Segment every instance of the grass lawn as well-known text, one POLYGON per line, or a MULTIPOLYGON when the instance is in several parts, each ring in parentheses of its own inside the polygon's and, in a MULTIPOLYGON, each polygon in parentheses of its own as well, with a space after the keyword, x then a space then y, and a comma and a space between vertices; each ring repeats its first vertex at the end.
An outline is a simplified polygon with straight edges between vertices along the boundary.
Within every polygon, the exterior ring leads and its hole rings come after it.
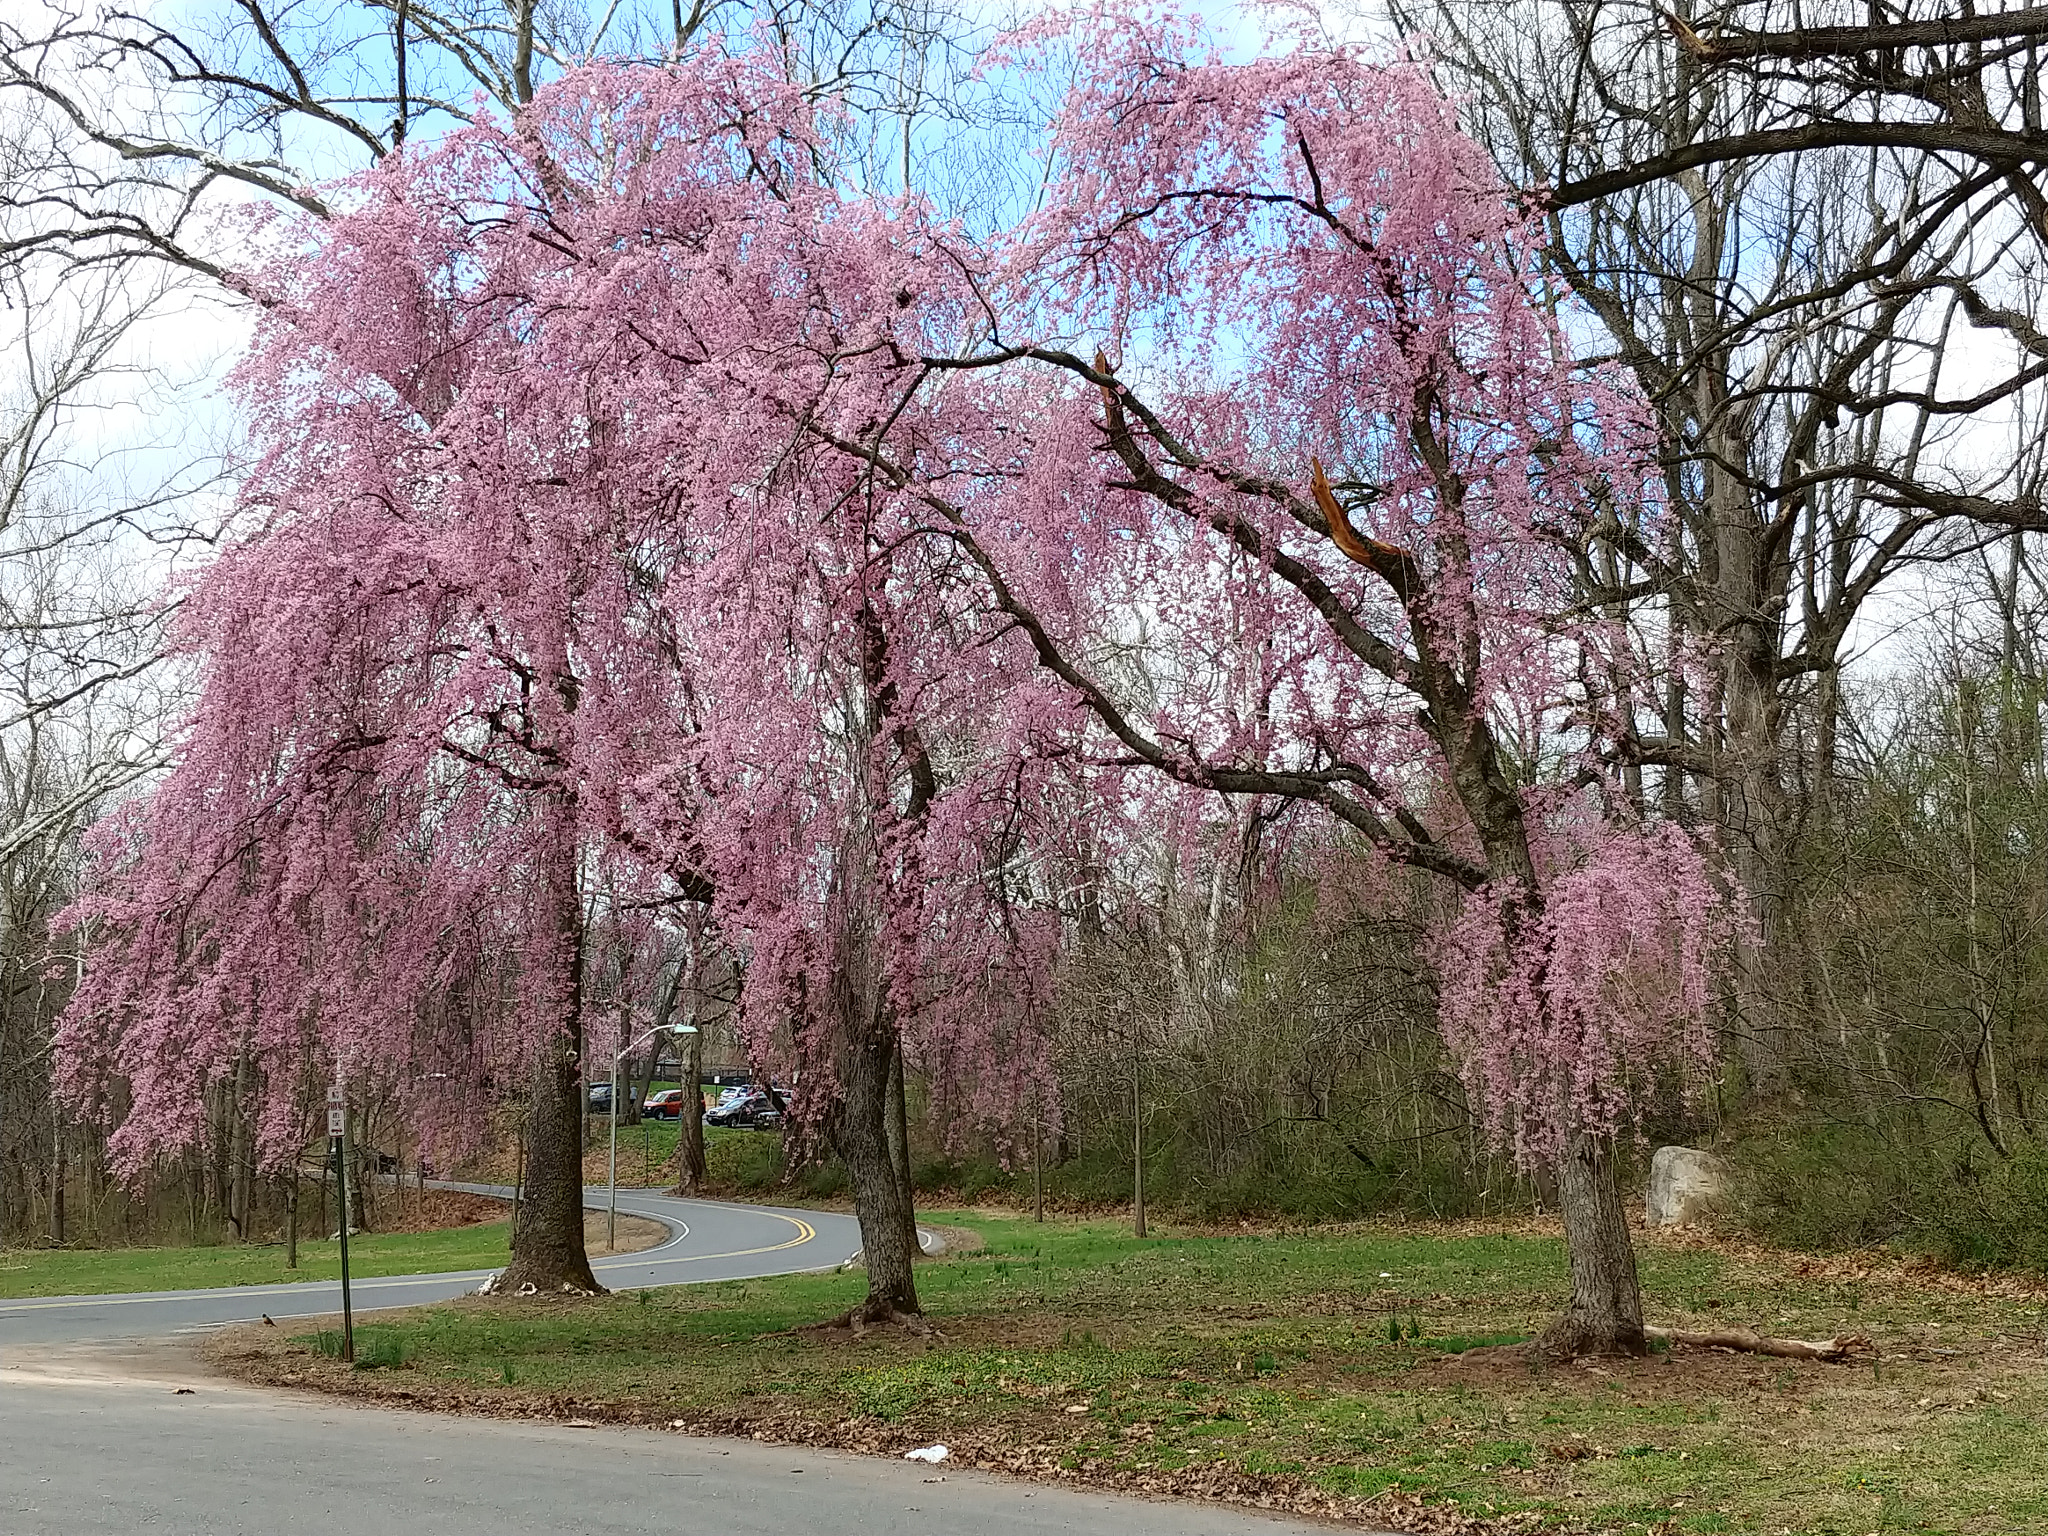
MULTIPOLYGON (((10 1298, 191 1289, 335 1279, 339 1274, 339 1244, 325 1240, 300 1242, 298 1269, 286 1269, 284 1244, 53 1250, 0 1250, 0 1298, 10 1298)), ((350 1244, 351 1274, 358 1277, 503 1267, 509 1252, 510 1222, 504 1221, 422 1233, 357 1235, 350 1244)))
MULTIPOLYGON (((780 1186, 779 1135, 749 1128, 705 1127, 707 1161, 713 1186, 752 1198, 779 1202, 789 1193, 780 1186)), ((674 1119, 618 1126, 617 1171, 619 1187, 665 1189, 673 1185, 678 1173, 675 1157, 683 1126, 674 1119)), ((610 1168, 609 1127, 601 1115, 592 1119, 592 1141, 583 1162, 586 1184, 606 1184, 610 1168)), ((473 1166, 468 1173, 505 1181, 512 1179, 516 1155, 509 1147, 473 1166)))
POLYGON ((1911 1270, 1646 1240, 1642 1258, 1654 1316, 1680 1324, 1742 1323, 1801 1337, 1866 1334, 1876 1346, 1855 1364, 1831 1366, 1685 1349, 1641 1362, 1540 1368, 1509 1352, 1452 1355, 1529 1335, 1561 1301, 1566 1277, 1560 1243, 1539 1231, 1385 1228, 1302 1235, 1170 1235, 1139 1243, 1111 1225, 930 1212, 926 1218, 973 1229, 985 1246, 920 1268, 921 1294, 943 1337, 795 1331, 857 1300, 860 1275, 812 1276, 622 1295, 584 1304, 465 1302, 407 1313, 358 1331, 368 1358, 400 1369, 348 1372, 320 1355, 317 1337, 221 1339, 221 1357, 242 1374, 477 1411, 666 1423, 887 1452, 944 1440, 963 1461, 1111 1486, 1227 1497, 1417 1530, 1531 1529, 1820 1536, 2048 1531, 2048 1383, 2040 1291, 1911 1270))
MULTIPOLYGON (((663 1187, 673 1182, 676 1172, 672 1164, 680 1134, 680 1123, 674 1119, 630 1125, 622 1123, 618 1129, 618 1176, 621 1187, 663 1187)), ((593 1151, 585 1155, 585 1172, 588 1180, 593 1162, 597 1165, 596 1182, 605 1182, 608 1153, 608 1126, 603 1116, 597 1116, 591 1122, 595 1143, 593 1151)))

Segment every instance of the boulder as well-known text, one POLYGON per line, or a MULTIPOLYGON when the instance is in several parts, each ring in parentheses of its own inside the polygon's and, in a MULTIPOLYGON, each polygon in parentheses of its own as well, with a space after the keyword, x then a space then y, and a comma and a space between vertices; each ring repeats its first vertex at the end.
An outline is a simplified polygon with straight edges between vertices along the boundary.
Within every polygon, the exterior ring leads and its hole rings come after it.
POLYGON ((1681 1146, 1659 1147, 1653 1157, 1646 1201, 1646 1220, 1652 1226, 1682 1224, 1707 1219, 1719 1208, 1729 1186, 1726 1164, 1712 1153, 1681 1146))

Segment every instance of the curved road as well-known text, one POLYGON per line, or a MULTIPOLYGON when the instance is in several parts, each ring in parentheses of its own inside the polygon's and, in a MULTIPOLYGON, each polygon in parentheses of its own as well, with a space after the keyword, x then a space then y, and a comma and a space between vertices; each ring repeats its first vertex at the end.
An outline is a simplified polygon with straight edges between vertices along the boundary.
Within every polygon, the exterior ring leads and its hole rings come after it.
POLYGON ((117 1370, 89 1345, 37 1366, 0 1368, 0 1531, 16 1536, 337 1536, 366 1531, 401 1536, 911 1536, 1326 1536, 1329 1530, 1214 1506, 1162 1503, 1010 1481, 957 1469, 730 1439, 437 1416, 344 1405, 309 1395, 244 1388, 167 1364, 117 1370))
MULTIPOLYGON (((400 1536, 634 1536, 684 1529, 740 1536, 1313 1536, 1319 1528, 1224 1508, 1147 1501, 1015 1482, 956 1469, 728 1439, 420 1415, 223 1382, 197 1367, 188 1350, 135 1341, 269 1315, 280 1319, 336 1310, 338 1281, 177 1293, 0 1301, 0 1532, 8 1536, 317 1536, 370 1529, 400 1536)), ((667 1223, 672 1235, 655 1248, 594 1263, 599 1279, 617 1290, 835 1268, 859 1247, 857 1224, 847 1215, 720 1204, 621 1190, 618 1209, 667 1223)), ((357 1304, 364 1309, 436 1301, 475 1288, 491 1270, 357 1281, 357 1304)), ((604 1189, 585 1193, 601 1208, 604 1189)))
MULTIPOLYGON (((832 1269, 860 1248, 857 1222, 850 1215, 677 1199, 655 1193, 621 1190, 618 1211, 659 1220, 670 1228, 670 1237, 654 1248, 615 1257, 593 1257, 593 1270, 608 1289, 624 1290, 832 1269)), ((268 1316, 279 1319, 333 1313, 340 1309, 339 1277, 320 1281, 188 1291, 78 1297, 42 1297, 0 1301, 0 1348, 122 1338, 155 1337, 268 1316)), ((477 1288, 495 1268, 426 1275, 356 1279, 351 1296, 358 1312, 447 1300, 477 1288)), ((585 1189, 586 1204, 603 1209, 610 1193, 601 1185, 585 1189)), ((509 1189, 456 1185, 471 1192, 509 1195, 509 1189)))

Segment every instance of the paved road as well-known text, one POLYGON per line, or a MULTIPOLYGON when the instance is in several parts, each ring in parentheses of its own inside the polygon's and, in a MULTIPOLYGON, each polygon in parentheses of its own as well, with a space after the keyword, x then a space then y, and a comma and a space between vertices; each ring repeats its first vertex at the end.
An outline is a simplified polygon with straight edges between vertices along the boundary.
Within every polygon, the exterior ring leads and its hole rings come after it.
MULTIPOLYGON (((853 1216, 675 1199, 645 1192, 620 1190, 619 1211, 659 1219, 672 1229, 668 1240, 654 1248, 614 1258, 593 1257, 598 1280, 612 1289, 633 1289, 833 1268, 859 1249, 858 1226, 853 1216)), ((65 1343, 97 1339, 155 1337, 268 1315, 280 1319, 339 1311, 339 1286, 338 1278, 304 1283, 112 1296, 0 1300, 0 1359, 11 1346, 65 1343)), ((361 1279, 351 1285, 358 1310, 412 1305, 447 1299, 473 1289, 494 1271, 481 1269, 422 1276, 361 1279)), ((599 1186, 585 1191, 587 1203, 602 1208, 608 1191, 599 1186)))
POLYGON ((653 1432, 480 1421, 354 1407, 190 1377, 190 1395, 176 1395, 176 1369, 159 1360, 154 1379, 121 1379, 76 1346, 38 1367, 0 1366, 0 1530, 13 1536, 321 1536, 368 1531, 398 1536, 636 1536, 685 1530, 714 1536, 1297 1536, 1318 1528, 1201 1506, 1116 1499, 889 1460, 653 1432))
MULTIPOLYGON (((131 1297, 54 1298, 0 1303, 0 1532, 7 1536, 318 1536, 372 1530, 399 1536, 633 1536, 687 1528, 714 1536, 1310 1536, 1319 1528, 1208 1507, 1111 1498, 892 1460, 643 1431, 475 1420, 391 1411, 222 1382, 195 1366, 191 1344, 143 1340, 268 1313, 279 1318, 333 1310, 339 1285, 324 1283, 131 1297)), ((668 1243, 594 1266, 610 1287, 633 1288, 836 1266, 859 1244, 852 1217, 620 1193, 620 1209, 670 1223, 668 1243)), ((403 1305, 456 1294, 484 1278, 479 1272, 360 1282, 359 1306, 403 1305)))

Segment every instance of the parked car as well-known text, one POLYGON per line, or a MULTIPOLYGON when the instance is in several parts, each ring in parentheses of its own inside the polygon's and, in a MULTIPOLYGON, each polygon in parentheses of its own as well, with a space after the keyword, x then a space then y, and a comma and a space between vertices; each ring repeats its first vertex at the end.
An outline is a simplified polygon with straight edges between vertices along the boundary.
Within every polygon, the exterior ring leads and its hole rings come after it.
POLYGON ((650 1095, 643 1106, 643 1117, 652 1120, 679 1120, 691 1097, 685 1089, 678 1088, 662 1090, 650 1095))
POLYGON ((612 1103, 612 1085, 608 1082, 600 1082, 589 1085, 587 1092, 588 1110, 594 1114, 605 1115, 611 1113, 612 1103))
POLYGON ((783 1118, 767 1090, 757 1087, 748 1087, 728 1091, 714 1107, 705 1114, 705 1124, 718 1127, 771 1129, 781 1126, 783 1118))

